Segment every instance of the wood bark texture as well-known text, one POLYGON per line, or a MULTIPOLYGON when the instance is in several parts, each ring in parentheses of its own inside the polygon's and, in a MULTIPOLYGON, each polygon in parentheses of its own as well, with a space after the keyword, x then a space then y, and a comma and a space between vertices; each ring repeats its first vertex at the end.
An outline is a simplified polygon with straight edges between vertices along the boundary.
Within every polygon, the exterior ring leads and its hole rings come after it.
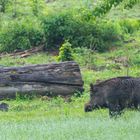
POLYGON ((1 67, 0 70, 0 99, 10 98, 14 98, 16 95, 16 93, 25 94, 32 94, 34 93, 38 95, 47 95, 54 96, 63 95, 61 96, 73 95, 76 91, 81 92, 83 91, 83 83, 80 71, 79 65, 72 61, 68 61, 70 62, 55 63, 38 65, 34 65, 17 67, 1 67))

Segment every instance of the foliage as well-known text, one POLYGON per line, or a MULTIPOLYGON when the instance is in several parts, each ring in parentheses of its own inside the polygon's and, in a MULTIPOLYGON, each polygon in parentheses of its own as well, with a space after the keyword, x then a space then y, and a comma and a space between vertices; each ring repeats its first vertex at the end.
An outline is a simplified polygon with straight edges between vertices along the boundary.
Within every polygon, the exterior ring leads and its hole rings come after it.
POLYGON ((103 39, 104 40, 108 42, 113 41, 115 41, 121 39, 120 37, 122 36, 122 32, 121 27, 119 23, 120 22, 114 21, 116 22, 110 21, 104 20, 106 21, 102 21, 100 25, 101 30, 102 28, 101 35, 103 39))
POLYGON ((140 3, 140 0, 129 0, 125 3, 124 8, 133 8, 133 6, 140 3))
MULTIPOLYGON (((20 20, 25 18, 38 19, 33 22, 40 22, 40 17, 45 15, 42 21, 43 25, 43 29, 45 33, 46 47, 48 49, 58 49, 61 44, 66 40, 69 40, 74 47, 85 47, 102 52, 108 50, 114 42, 119 41, 123 39, 122 31, 119 26, 124 26, 123 29, 126 34, 130 30, 137 30, 136 24, 132 24, 132 22, 122 23, 121 24, 110 21, 111 22, 105 22, 100 19, 94 18, 97 16, 99 17, 109 11, 113 7, 118 5, 121 3, 133 3, 130 5, 134 5, 137 3, 131 2, 134 0, 131 0, 124 2, 124 0, 111 0, 99 1, 96 6, 93 6, 93 2, 89 0, 88 2, 84 2, 81 0, 79 5, 78 1, 73 10, 69 10, 71 6, 74 6, 74 2, 65 2, 67 1, 61 3, 62 6, 59 14, 58 11, 49 14, 47 10, 49 3, 46 5, 44 0, 25 0, 24 2, 20 0, 15 1, 5 0, 0 0, 2 2, 6 3, 6 12, 0 15, 1 20, 0 22, 0 26, 5 26, 4 29, 0 29, 1 31, 0 35, 2 36, 0 40, 4 39, 0 44, 1 50, 6 51, 8 47, 10 51, 15 50, 11 48, 24 50, 36 45, 39 45, 42 35, 38 35, 40 34, 41 26, 36 28, 37 27, 28 27, 26 26, 24 30, 28 29, 31 35, 25 35, 17 37, 17 42, 14 43, 14 39, 12 37, 14 33, 13 25, 11 25, 10 20, 13 20, 13 17, 15 18, 13 22, 17 22, 16 20, 20 20), (8 30, 10 30, 9 35, 12 31, 11 37, 9 37, 5 34, 8 34, 8 30), (7 24, 12 27, 8 27, 4 25, 7 24), (7 48, 4 49, 5 45, 7 48), (124 24, 129 24, 125 26, 124 24), (9 47, 10 43, 12 45, 9 47), (35 31, 39 29, 39 31, 35 31), (11 4, 8 3, 11 2, 11 4), (73 5, 70 4, 73 3, 73 5)), ((55 10, 52 4, 58 4, 56 0, 55 2, 50 3, 53 12, 55 10)), ((23 30, 21 29, 15 29, 16 30, 23 30)), ((34 26, 33 24, 32 22, 32 26, 34 26)), ((23 24, 25 23, 20 23, 23 24)))
POLYGON ((140 29, 140 21, 132 19, 123 19, 125 20, 121 20, 120 23, 121 26, 123 30, 126 34, 131 34, 135 32, 140 29))
POLYGON ((0 12, 1 12, 5 13, 6 7, 10 0, 0 0, 0 12))
POLYGON ((85 47, 93 49, 99 51, 104 51, 108 49, 109 47, 110 46, 106 43, 107 41, 114 42, 119 40, 121 35, 121 31, 119 25, 112 22, 102 22, 101 20, 97 21, 93 20, 89 21, 82 20, 75 17, 69 13, 66 12, 66 13, 55 14, 44 17, 42 21, 43 23, 43 28, 45 33, 46 43, 46 48, 52 49, 53 48, 57 49, 63 41, 68 39, 74 47, 85 47))
POLYGON ((68 41, 67 39, 62 45, 59 50, 59 54, 58 59, 60 61, 72 61, 73 60, 72 51, 71 45, 68 41))
POLYGON ((131 8, 135 5, 139 3, 140 3, 140 0, 127 0, 129 1, 123 0, 102 0, 100 4, 99 5, 94 8, 96 9, 93 9, 93 14, 95 17, 99 17, 107 13, 111 10, 112 7, 115 7, 121 4, 121 3, 125 3, 124 8, 131 8))
POLYGON ((47 10, 46 1, 42 0, 31 0, 30 8, 32 9, 31 13, 33 13, 33 15, 37 17, 42 16, 43 12, 46 13, 47 13, 47 10))
POLYGON ((38 16, 39 11, 38 6, 38 0, 33 0, 33 9, 32 7, 33 11, 33 14, 36 16, 38 16))
POLYGON ((7 52, 11 52, 15 50, 25 50, 35 46, 37 46, 42 43, 43 38, 43 34, 41 30, 37 24, 36 25, 32 22, 26 21, 20 20, 22 21, 15 21, 8 24, 8 26, 4 27, 0 33, 0 51, 3 52, 3 51, 7 52))
POLYGON ((56 48, 56 47, 58 48, 63 41, 64 43, 65 37, 64 39, 64 34, 67 33, 67 29, 69 32, 69 30, 66 25, 67 20, 69 20, 70 16, 66 14, 65 15, 61 14, 56 14, 54 15, 48 15, 47 17, 43 18, 43 22, 42 20, 43 25, 43 29, 45 34, 46 42, 47 43, 46 46, 49 50, 50 46, 52 49, 53 47, 56 48))

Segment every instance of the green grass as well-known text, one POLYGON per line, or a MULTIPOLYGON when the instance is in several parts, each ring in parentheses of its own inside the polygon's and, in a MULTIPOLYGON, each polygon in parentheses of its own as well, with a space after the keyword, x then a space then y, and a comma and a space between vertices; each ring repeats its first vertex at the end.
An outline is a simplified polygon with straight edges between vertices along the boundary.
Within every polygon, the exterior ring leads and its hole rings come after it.
POLYGON ((73 101, 71 103, 67 103, 63 102, 60 98, 51 100, 51 102, 38 100, 35 99, 31 101, 26 100, 16 101, 12 101, 8 102, 11 107, 10 111, 5 113, 0 112, 0 120, 1 118, 0 127, 1 131, 0 132, 0 139, 11 140, 20 140, 18 139, 25 140, 29 139, 32 140, 39 140, 37 139, 46 140, 51 140, 55 139, 60 140, 98 140, 102 139, 107 140, 121 140, 119 139, 126 140, 139 140, 140 134, 139 135, 140 123, 140 117, 139 119, 140 112, 135 111, 127 110, 125 112, 120 118, 114 119, 110 119, 108 114, 108 110, 99 110, 89 113, 85 113, 83 109, 83 105, 85 101, 85 96, 80 98, 73 98, 73 101), (17 108, 21 108, 18 111, 17 108))
POLYGON ((122 9, 121 7, 117 8, 111 10, 107 16, 108 18, 116 20, 117 19, 123 19, 127 18, 140 19, 140 4, 139 4, 135 6, 131 9, 122 9))
POLYGON ((132 112, 135 114, 128 117, 130 118, 126 119, 125 117, 115 120, 112 120, 106 117, 105 118, 101 117, 96 117, 89 115, 83 118, 65 118, 58 120, 43 119, 34 121, 32 121, 12 122, 0 123, 1 132, 0 133, 0 138, 3 139, 11 139, 9 140, 16 139, 26 140, 28 139, 33 140, 44 139, 51 140, 55 139, 60 140, 81 140, 79 139, 86 140, 98 140, 102 139, 107 140, 117 140, 121 139, 126 140, 131 140, 136 139, 134 140, 139 140, 139 128, 140 130, 139 121, 140 121, 138 112, 132 112), (6 135, 2 135, 6 133, 7 131, 6 135))
POLYGON ((7 66, 21 66, 26 65, 37 64, 41 64, 50 63, 56 61, 56 59, 57 58, 53 57, 47 53, 37 53, 39 54, 35 54, 27 58, 20 58, 20 56, 17 56, 11 57, 7 55, 7 56, 1 58, 0 61, 0 65, 7 66))

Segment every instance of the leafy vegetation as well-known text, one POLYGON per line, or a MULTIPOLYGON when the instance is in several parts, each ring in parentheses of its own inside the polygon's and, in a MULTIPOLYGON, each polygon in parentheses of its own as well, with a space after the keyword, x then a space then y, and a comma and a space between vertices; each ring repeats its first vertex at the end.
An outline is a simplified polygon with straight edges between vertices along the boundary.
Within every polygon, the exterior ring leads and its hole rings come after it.
POLYGON ((7 3, 8 5, 9 0, 0 0, 0 12, 3 12, 4 13, 6 9, 7 3))
POLYGON ((93 21, 95 20, 89 21, 81 20, 74 17, 69 13, 65 13, 63 14, 61 13, 56 15, 56 14, 49 16, 45 17, 45 19, 43 19, 43 28, 45 32, 46 43, 46 48, 50 49, 53 48, 59 48, 62 43, 65 40, 69 40, 74 47, 85 47, 100 51, 102 52, 103 51, 107 50, 109 47, 108 42, 112 43, 117 41, 121 40, 122 32, 121 27, 120 25, 110 21, 111 22, 103 21, 93 21))
POLYGON ((74 60, 72 54, 72 50, 71 45, 68 41, 67 39, 62 45, 60 48, 58 59, 60 61, 70 61, 74 60))
POLYGON ((33 22, 37 22, 35 20, 31 22, 32 21, 26 20, 20 20, 22 21, 17 21, 11 22, 2 29, 0 33, 0 51, 3 52, 13 52, 15 50, 25 50, 30 48, 33 47, 40 45, 43 41, 43 33, 41 29, 39 28, 39 24, 33 22))
MULTIPOLYGON (((50 11, 49 4, 45 6, 45 2, 42 0, 40 2, 37 0, 30 1, 26 0, 25 2, 19 1, 4 1, 6 8, 5 12, 0 11, 0 19, 1 17, 0 26, 0 52, 11 52, 15 50, 24 50, 35 46, 39 46, 43 42, 47 50, 48 49, 56 49, 58 50, 61 45, 65 40, 69 40, 74 47, 86 47, 101 52, 105 51, 109 49, 111 45, 114 45, 114 42, 123 41, 127 33, 132 33, 138 30, 140 26, 140 22, 136 19, 131 20, 121 20, 119 19, 115 21, 107 21, 106 19, 102 20, 99 18, 95 18, 95 16, 98 17, 104 13, 109 12, 113 6, 117 5, 123 2, 122 0, 118 1, 113 0, 113 1, 106 0, 105 2, 97 3, 96 9, 91 0, 89 4, 88 4, 81 1, 82 5, 78 7, 74 7, 73 10, 63 8, 62 4, 62 10, 58 13, 60 9, 55 12, 50 11), (88 8, 90 3, 92 6, 92 8, 88 8), (20 10, 26 7, 25 11, 20 10), (104 5, 105 7, 100 6, 104 5)), ((3 1, 1 1, 1 7, 3 7, 3 1)), ((131 4, 135 6, 135 3, 131 4)), ((53 7, 55 11, 55 7, 51 6, 53 7)))
POLYGON ((132 7, 140 2, 139 0, 127 0, 129 1, 123 0, 104 0, 106 1, 101 1, 101 4, 100 4, 96 7, 95 8, 93 11, 93 15, 97 17, 101 16, 107 13, 111 10, 112 7, 115 7, 121 4, 121 3, 125 3, 123 4, 124 8, 132 8, 132 7))

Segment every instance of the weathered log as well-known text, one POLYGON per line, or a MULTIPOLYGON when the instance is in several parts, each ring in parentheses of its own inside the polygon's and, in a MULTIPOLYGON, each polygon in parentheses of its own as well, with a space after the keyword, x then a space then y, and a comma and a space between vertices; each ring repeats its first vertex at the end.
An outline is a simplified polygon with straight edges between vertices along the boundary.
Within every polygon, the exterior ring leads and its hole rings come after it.
POLYGON ((7 57, 5 56, 15 57, 19 56, 17 57, 22 58, 30 56, 33 54, 43 51, 43 45, 38 46, 40 47, 36 47, 23 51, 14 50, 16 51, 12 53, 2 53, 0 54, 0 58, 7 57))
POLYGON ((0 99, 6 98, 10 98, 15 97, 16 93, 25 94, 30 94, 35 93, 39 95, 51 95, 55 96, 60 95, 64 96, 69 95, 73 95, 76 91, 81 92, 83 91, 83 83, 79 67, 77 63, 70 61, 72 62, 67 62, 57 63, 38 65, 34 65, 18 67, 1 67, 0 70, 0 99))

